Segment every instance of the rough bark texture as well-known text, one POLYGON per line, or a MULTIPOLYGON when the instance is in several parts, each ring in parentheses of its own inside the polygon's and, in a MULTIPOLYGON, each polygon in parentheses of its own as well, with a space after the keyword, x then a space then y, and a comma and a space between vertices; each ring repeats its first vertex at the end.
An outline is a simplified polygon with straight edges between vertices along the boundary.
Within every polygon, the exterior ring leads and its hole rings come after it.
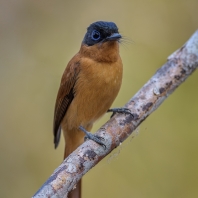
POLYGON ((157 109, 164 100, 198 67, 198 31, 196 31, 183 47, 178 50, 168 57, 167 63, 162 66, 155 74, 138 92, 125 106, 125 107, 130 109, 134 116, 128 115, 117 114, 97 131, 97 135, 103 137, 106 149, 91 140, 86 141, 64 160, 62 164, 59 166, 45 183, 33 197, 36 198, 66 198, 69 191, 76 187, 75 185, 81 178, 87 172, 109 153, 123 142, 140 124, 143 121, 156 109, 157 109))

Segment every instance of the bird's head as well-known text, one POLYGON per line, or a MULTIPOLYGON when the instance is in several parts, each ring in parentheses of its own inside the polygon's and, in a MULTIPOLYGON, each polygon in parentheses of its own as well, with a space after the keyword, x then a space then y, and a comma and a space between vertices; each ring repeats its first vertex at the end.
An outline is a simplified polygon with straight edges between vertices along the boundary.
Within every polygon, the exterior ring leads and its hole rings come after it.
POLYGON ((87 28, 87 32, 83 40, 83 44, 88 45, 86 46, 91 46, 100 43, 102 43, 110 41, 118 41, 123 37, 119 34, 118 29, 118 28, 115 23, 112 22, 98 21, 94 23, 93 23, 87 28))
POLYGON ((119 35, 118 28, 115 23, 111 22, 102 21, 98 21, 96 22, 91 24, 87 29, 87 31, 82 42, 81 53, 85 56, 90 58, 98 62, 116 62, 119 56, 119 42, 122 37, 120 33, 119 35))

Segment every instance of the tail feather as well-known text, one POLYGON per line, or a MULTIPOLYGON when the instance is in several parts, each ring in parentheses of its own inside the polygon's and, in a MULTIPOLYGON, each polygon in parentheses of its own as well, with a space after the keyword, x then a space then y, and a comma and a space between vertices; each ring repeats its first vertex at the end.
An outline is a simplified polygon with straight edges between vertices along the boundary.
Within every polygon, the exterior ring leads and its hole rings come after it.
MULTIPOLYGON (((70 155, 74 150, 84 142, 84 138, 85 134, 81 131, 77 130, 69 131, 65 132, 63 129, 66 144, 65 147, 64 159, 70 155)), ((68 194, 68 198, 81 198, 81 186, 82 181, 81 180, 76 184, 76 188, 73 190, 68 194)), ((86 127, 86 130, 91 130, 92 126, 93 125, 88 125, 90 126, 86 127)))
POLYGON ((77 184, 75 189, 69 192, 68 197, 69 198, 81 198, 81 182, 82 184, 81 179, 77 184))
MULTIPOLYGON (((76 185, 76 186, 73 190, 69 192, 68 197, 69 198, 81 198, 81 189, 82 181, 80 180, 76 185)), ((76 150, 74 148, 70 148, 72 147, 70 146, 67 147, 68 144, 66 144, 65 148, 64 159, 74 151, 72 150, 76 150)))

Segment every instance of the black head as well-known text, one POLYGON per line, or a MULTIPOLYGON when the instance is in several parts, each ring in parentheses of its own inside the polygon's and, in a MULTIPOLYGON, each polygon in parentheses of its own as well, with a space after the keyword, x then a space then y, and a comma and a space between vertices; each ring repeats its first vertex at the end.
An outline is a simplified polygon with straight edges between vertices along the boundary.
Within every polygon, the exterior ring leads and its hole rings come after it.
POLYGON ((88 45, 88 46, 92 46, 93 45, 101 42, 112 41, 118 41, 121 37, 121 36, 118 31, 118 28, 115 23, 111 22, 99 21, 96 22, 91 24, 87 29, 87 33, 86 33, 82 43, 88 45))

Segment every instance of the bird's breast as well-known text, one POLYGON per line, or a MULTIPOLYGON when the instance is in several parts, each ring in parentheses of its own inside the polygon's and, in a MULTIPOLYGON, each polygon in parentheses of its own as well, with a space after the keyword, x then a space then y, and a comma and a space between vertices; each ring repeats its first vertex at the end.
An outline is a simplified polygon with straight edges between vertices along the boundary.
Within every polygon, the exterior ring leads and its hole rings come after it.
POLYGON ((119 92, 122 80, 122 63, 120 57, 116 62, 112 63, 100 63, 87 59, 84 60, 80 63, 81 69, 78 79, 75 86, 75 92, 76 94, 74 98, 74 102, 77 106, 77 113, 79 118, 83 120, 84 119, 89 122, 93 122, 103 115, 110 107, 119 92))

